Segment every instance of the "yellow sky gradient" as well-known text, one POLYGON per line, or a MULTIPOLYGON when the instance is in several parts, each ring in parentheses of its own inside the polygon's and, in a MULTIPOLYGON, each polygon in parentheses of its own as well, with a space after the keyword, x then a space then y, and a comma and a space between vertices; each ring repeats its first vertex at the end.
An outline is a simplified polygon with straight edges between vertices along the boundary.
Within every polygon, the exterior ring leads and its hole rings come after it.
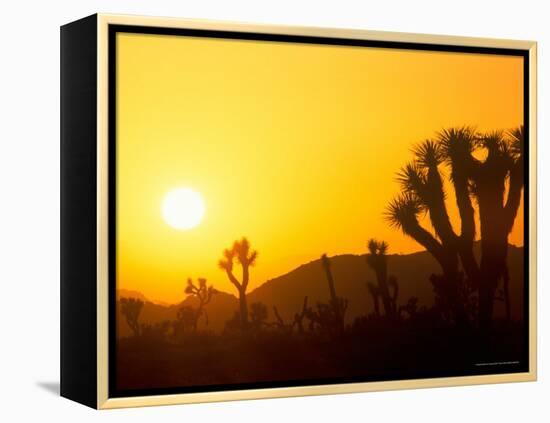
MULTIPOLYGON (((172 303, 182 300, 186 277, 205 277, 219 289, 233 293, 233 287, 216 265, 223 249, 242 236, 247 236, 259 254, 257 265, 252 271, 250 289, 323 254, 364 253, 367 238, 374 237, 390 242, 390 253, 406 253, 422 249, 415 242, 387 225, 383 218, 384 208, 399 189, 394 173, 411 158, 410 147, 445 127, 468 124, 484 130, 513 128, 523 123, 523 65, 520 57, 297 44, 118 33, 117 46, 117 287, 141 291, 148 298, 172 303), (161 204, 165 193, 177 187, 191 187, 203 196, 207 210, 202 224, 189 231, 177 231, 162 221, 161 204)), ((523 246, 523 205, 509 241, 523 246)), ((455 204, 450 204, 451 215, 456 216, 455 204)))

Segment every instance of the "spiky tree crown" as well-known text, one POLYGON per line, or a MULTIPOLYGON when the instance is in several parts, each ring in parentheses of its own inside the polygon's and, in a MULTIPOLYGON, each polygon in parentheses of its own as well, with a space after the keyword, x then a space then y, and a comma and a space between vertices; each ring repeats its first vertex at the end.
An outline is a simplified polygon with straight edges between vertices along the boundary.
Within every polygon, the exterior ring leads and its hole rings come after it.
POLYGON ((257 250, 251 251, 250 243, 245 236, 241 240, 235 241, 230 249, 225 249, 223 253, 223 258, 218 262, 218 266, 222 269, 228 271, 232 271, 234 264, 234 259, 236 258, 240 264, 247 267, 255 265, 258 254, 257 250))
POLYGON ((413 147, 412 151, 415 157, 417 165, 425 168, 436 167, 443 162, 444 156, 439 144, 433 140, 428 139, 413 147))
POLYGON ((206 304, 211 301, 212 296, 218 292, 213 286, 207 286, 207 278, 198 278, 198 287, 191 278, 188 278, 187 285, 185 289, 185 293, 197 297, 202 305, 206 304))
POLYGON ((426 211, 425 207, 415 194, 409 192, 405 192, 392 200, 389 204, 384 214, 385 218, 391 226, 401 230, 406 233, 409 226, 417 221, 418 215, 426 211))
POLYGON ((511 141, 511 146, 510 150, 513 157, 516 160, 520 159, 523 155, 524 149, 524 126, 522 125, 519 127, 508 131, 508 135, 511 141))
POLYGON ((234 251, 231 249, 225 249, 223 252, 223 258, 219 260, 218 265, 222 270, 230 271, 233 269, 233 265, 234 251))
POLYGON ((367 242, 367 247, 369 251, 367 255, 367 262, 371 267, 375 268, 386 259, 387 249, 388 251, 388 246, 387 242, 383 241, 379 241, 373 238, 367 242))

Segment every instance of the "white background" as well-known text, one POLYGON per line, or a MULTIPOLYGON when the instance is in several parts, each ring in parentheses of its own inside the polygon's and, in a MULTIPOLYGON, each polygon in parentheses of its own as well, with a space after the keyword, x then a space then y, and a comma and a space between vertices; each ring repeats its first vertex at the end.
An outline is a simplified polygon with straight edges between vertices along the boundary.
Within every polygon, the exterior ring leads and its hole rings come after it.
POLYGON ((231 421, 277 422, 306 420, 333 422, 346 419, 351 421, 490 422, 549 421, 550 390, 548 356, 549 297, 545 283, 549 274, 548 248, 549 226, 545 218, 548 213, 548 169, 543 168, 550 152, 546 142, 550 128, 549 104, 550 94, 545 76, 550 74, 550 24, 544 1, 515 0, 485 1, 460 0, 449 2, 440 0, 364 1, 235 0, 143 1, 19 1, 2 2, 0 49, 0 254, 0 320, 2 327, 0 346, 0 420, 5 422, 46 420, 113 421, 122 419, 190 422, 231 421), (96 12, 125 13, 270 23, 538 40, 539 44, 539 261, 539 382, 529 383, 358 394, 120 410, 97 412, 56 396, 59 379, 59 49, 59 25, 96 12))

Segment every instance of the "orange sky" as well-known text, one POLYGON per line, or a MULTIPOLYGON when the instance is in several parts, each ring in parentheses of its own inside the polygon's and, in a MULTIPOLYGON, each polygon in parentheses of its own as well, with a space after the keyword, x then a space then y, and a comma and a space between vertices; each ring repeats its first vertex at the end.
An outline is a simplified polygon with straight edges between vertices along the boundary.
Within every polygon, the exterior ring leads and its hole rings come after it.
MULTIPOLYGON (((333 46, 325 46, 135 34, 117 34, 117 287, 140 291, 150 299, 174 302, 182 300, 186 278, 204 276, 219 289, 233 293, 233 288, 217 265, 222 250, 244 234, 259 252, 257 265, 252 272, 250 289, 305 262, 318 258, 321 254, 364 253, 366 240, 372 236, 390 242, 390 253, 405 253, 420 250, 415 242, 388 226, 382 215, 389 200, 398 192, 394 173, 411 157, 410 146, 435 134, 440 128, 468 124, 483 130, 512 128, 523 122, 523 59, 515 57, 333 46), (190 187, 203 195, 207 210, 202 224, 185 232, 173 229, 162 219, 161 204, 166 192, 179 187, 190 187)), ((523 220, 518 217, 510 242, 521 246, 523 220)), ((449 204, 453 218, 457 214, 453 204, 449 204)))

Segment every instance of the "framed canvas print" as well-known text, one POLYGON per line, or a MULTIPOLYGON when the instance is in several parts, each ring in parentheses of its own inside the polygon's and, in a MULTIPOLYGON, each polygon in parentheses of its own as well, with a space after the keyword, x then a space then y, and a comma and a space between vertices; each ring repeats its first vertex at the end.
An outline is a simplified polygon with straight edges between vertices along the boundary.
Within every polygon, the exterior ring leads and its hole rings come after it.
POLYGON ((271 26, 109 15, 94 15, 61 27, 61 395, 95 408, 103 408, 536 380, 536 46, 534 42, 328 29, 271 26))

